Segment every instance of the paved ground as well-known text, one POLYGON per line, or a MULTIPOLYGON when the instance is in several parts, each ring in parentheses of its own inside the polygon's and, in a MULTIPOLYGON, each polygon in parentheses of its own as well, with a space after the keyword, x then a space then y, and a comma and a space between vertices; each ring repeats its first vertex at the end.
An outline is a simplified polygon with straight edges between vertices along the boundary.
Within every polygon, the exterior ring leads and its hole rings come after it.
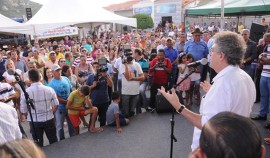
MULTIPOLYGON (((94 134, 87 132, 86 128, 81 126, 81 134, 79 135, 48 146, 48 140, 44 137, 46 147, 43 148, 48 158, 58 157, 61 156, 67 158, 81 157, 106 158, 126 158, 141 157, 150 158, 154 157, 165 158, 169 157, 170 145, 170 122, 171 114, 160 114, 144 113, 131 119, 131 124, 124 128, 124 132, 120 134, 116 134, 115 128, 105 127, 104 132, 94 134)), ((189 153, 192 138, 193 126, 182 117, 176 114, 175 121, 175 135, 179 141, 174 144, 174 157, 186 158, 189 153)), ((263 137, 269 137, 270 133, 263 128, 264 121, 254 121, 260 130, 263 137)), ((259 109, 259 104, 254 104, 252 115, 256 114, 259 109)), ((27 123, 22 124, 30 137, 29 130, 27 123)), ((265 144, 267 149, 267 154, 266 158, 270 156, 270 146, 265 144)), ((198 107, 192 105, 192 110, 196 112, 198 111, 198 107)), ((68 135, 67 128, 65 128, 65 132, 67 139, 68 135)))

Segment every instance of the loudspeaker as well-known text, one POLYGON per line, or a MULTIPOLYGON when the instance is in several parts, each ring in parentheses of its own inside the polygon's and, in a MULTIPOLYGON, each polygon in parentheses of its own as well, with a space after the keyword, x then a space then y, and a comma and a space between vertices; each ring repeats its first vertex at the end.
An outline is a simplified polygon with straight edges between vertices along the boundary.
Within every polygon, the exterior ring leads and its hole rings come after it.
POLYGON ((253 41, 258 42, 260 38, 261 39, 262 38, 264 34, 267 30, 268 26, 265 26, 257 23, 253 23, 251 24, 250 35, 250 39, 253 41))
MULTIPOLYGON (((162 94, 158 93, 157 92, 156 99, 156 112, 159 113, 172 112, 173 110, 175 111, 173 107, 165 98, 162 94)), ((180 96, 178 91, 176 91, 176 93, 178 96, 179 100, 181 104, 184 104, 183 98, 180 96)))

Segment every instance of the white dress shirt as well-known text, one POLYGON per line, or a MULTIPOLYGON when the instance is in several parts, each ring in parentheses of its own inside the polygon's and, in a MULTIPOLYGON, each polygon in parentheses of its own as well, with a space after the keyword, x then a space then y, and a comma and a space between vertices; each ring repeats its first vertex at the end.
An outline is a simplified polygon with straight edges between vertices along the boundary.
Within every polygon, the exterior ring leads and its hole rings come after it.
POLYGON ((17 139, 21 139, 22 137, 22 135, 19 128, 17 112, 16 112, 15 108, 11 107, 11 106, 4 103, 0 102, 0 139, 0 144, 4 144, 5 142, 17 139))
MULTIPOLYGON (((242 116, 249 117, 256 98, 256 91, 254 83, 248 74, 242 70, 237 66, 228 66, 217 74, 217 75, 213 80, 214 83, 204 97, 202 98, 200 108, 200 113, 202 116, 201 122, 202 126, 212 117, 220 112, 226 111, 233 112, 242 116)), ((191 146, 192 150, 196 149, 199 145, 199 141, 201 130, 195 127, 193 135, 193 142, 191 146)))
MULTIPOLYGON (((35 82, 37 83, 32 83, 30 87, 25 90, 29 93, 29 98, 33 99, 33 103, 35 107, 35 111, 34 109, 31 109, 31 111, 33 118, 33 122, 45 122, 53 118, 54 118, 53 112, 52 110, 52 106, 58 106, 59 104, 55 91, 50 87, 48 87, 39 82, 35 82)), ((20 109, 22 113, 26 113, 28 112, 25 98, 24 93, 22 93, 21 98, 21 104, 20 109)), ((30 117, 27 117, 27 121, 30 121, 30 117)))

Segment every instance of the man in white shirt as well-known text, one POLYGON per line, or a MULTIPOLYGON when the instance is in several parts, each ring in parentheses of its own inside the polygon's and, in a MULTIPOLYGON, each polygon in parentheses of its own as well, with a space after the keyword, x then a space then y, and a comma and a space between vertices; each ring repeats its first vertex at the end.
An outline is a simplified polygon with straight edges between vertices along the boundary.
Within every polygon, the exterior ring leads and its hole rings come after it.
MULTIPOLYGON (((33 122, 31 122, 30 117, 27 117, 27 121, 29 122, 31 131, 32 131, 32 136, 34 140, 38 140, 37 144, 41 147, 43 146, 43 133, 45 132, 50 144, 57 142, 56 130, 54 118, 54 114, 57 109, 59 104, 55 91, 50 87, 43 85, 40 81, 40 74, 38 70, 37 69, 33 69, 29 71, 29 78, 31 83, 32 83, 30 87, 26 90, 29 95, 29 98, 33 100, 33 103, 35 107, 35 109, 31 109, 31 113, 33 117, 33 122), (33 127, 34 124, 34 129, 33 127)), ((21 104, 20 109, 22 113, 26 114, 28 113, 27 104, 23 93, 21 99, 21 104)))
POLYGON ((19 127, 18 120, 18 116, 16 111, 15 108, 11 107, 11 106, 4 103, 0 102, 0 132, 0 144, 4 144, 5 142, 17 139, 21 139, 22 138, 22 134, 19 127))
POLYGON ((119 73, 122 74, 122 103, 125 116, 128 117, 133 116, 135 113, 135 109, 138 103, 139 99, 139 92, 140 92, 139 88, 140 86, 140 82, 144 81, 144 77, 142 69, 139 63, 133 61, 133 56, 131 51, 127 50, 125 53, 125 57, 123 58, 127 58, 127 61, 123 61, 123 64, 120 65, 120 68, 119 73))
POLYGON ((163 38, 160 40, 161 44, 157 46, 157 51, 161 49, 165 49, 166 47, 166 40, 167 39, 163 38))
POLYGON ((220 112, 227 111, 233 112, 249 118, 251 110, 256 98, 256 92, 254 83, 248 74, 239 68, 239 66, 241 63, 242 57, 245 52, 246 45, 242 37, 236 33, 230 32, 220 32, 214 36, 215 42, 211 50, 211 61, 210 66, 219 74, 213 79, 213 83, 212 87, 207 81, 201 83, 201 87, 207 92, 205 96, 202 97, 200 108, 200 114, 197 114, 185 108, 185 106, 180 103, 174 89, 172 89, 172 94, 166 93, 164 87, 159 90, 165 97, 173 106, 179 114, 181 114, 189 121, 195 126, 194 131, 193 138, 193 142, 191 147, 194 151, 199 145, 199 140, 202 128, 205 123, 211 118, 215 115, 220 112))

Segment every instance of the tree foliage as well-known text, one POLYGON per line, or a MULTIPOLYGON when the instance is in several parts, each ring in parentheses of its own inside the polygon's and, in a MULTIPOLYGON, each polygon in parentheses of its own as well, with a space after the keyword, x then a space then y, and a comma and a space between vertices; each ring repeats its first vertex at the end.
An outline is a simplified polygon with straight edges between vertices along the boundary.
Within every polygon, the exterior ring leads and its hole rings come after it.
POLYGON ((133 16, 133 17, 137 19, 137 27, 138 29, 142 29, 153 28, 154 26, 153 20, 151 16, 147 14, 137 14, 133 16))

